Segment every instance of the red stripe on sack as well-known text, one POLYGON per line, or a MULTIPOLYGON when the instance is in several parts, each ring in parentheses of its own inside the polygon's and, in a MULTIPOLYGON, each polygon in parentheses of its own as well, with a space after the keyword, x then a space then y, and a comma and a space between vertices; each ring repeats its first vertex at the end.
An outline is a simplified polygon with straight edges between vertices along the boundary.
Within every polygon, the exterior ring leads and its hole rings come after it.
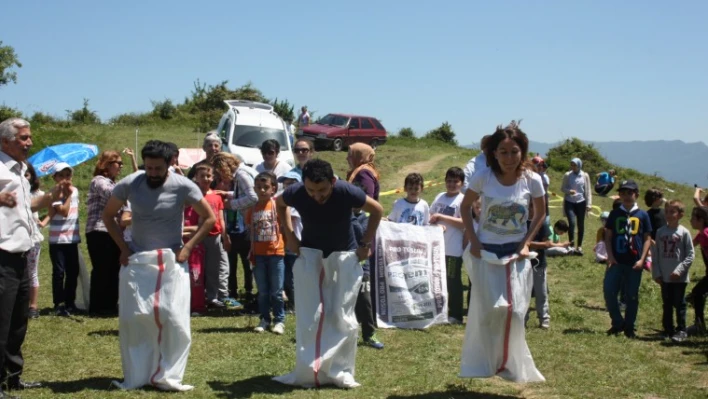
POLYGON ((514 261, 511 261, 506 264, 506 283, 508 303, 508 308, 504 334, 503 359, 502 363, 498 370, 497 369, 497 374, 501 372, 506 368, 506 364, 508 360, 509 348, 509 339, 513 309, 513 298, 511 284, 511 263, 514 261))
POLYGON ((163 253, 161 249, 157 251, 158 274, 157 276, 153 306, 155 322, 158 328, 158 345, 159 357, 156 371, 151 377, 151 384, 155 385, 154 379, 161 370, 160 364, 161 362, 162 356, 160 348, 163 327, 160 321, 159 314, 160 294, 161 282, 165 267, 163 260, 163 253))
POLYGON ((314 379, 316 387, 320 387, 320 383, 318 378, 319 370, 321 366, 321 339, 325 314, 323 293, 322 286, 324 279, 325 273, 324 268, 320 271, 319 281, 320 311, 320 317, 316 334, 315 352, 314 371, 314 379))

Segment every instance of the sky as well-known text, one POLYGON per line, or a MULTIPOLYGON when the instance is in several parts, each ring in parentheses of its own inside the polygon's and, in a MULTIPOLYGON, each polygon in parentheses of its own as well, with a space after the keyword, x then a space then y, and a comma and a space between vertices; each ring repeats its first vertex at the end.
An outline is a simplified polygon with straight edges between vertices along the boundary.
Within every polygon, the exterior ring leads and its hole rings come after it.
POLYGON ((472 144, 499 125, 523 117, 522 126, 532 141, 553 142, 570 137, 599 141, 680 139, 688 142, 707 141, 701 120, 708 115, 708 24, 708 2, 702 0, 669 2, 655 0, 423 1, 415 0, 343 1, 132 1, 106 2, 78 0, 61 2, 27 0, 4 2, 0 36, 3 44, 14 47, 23 66, 17 69, 18 83, 0 87, 0 102, 29 114, 39 111, 64 117, 67 109, 80 109, 85 97, 104 121, 121 113, 151 111, 151 100, 183 102, 197 80, 212 85, 228 79, 231 89, 250 82, 269 98, 286 99, 298 108, 304 104, 319 117, 331 112, 355 113, 377 117, 391 133, 408 126, 421 135, 447 121, 451 124, 460 144, 472 144))

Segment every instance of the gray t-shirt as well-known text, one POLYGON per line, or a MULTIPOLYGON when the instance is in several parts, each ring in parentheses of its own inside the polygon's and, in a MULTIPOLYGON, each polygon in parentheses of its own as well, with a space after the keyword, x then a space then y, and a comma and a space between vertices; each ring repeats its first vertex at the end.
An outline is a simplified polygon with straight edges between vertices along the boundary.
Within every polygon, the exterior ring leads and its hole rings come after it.
POLYGON ((124 202, 129 200, 132 210, 132 241, 129 245, 131 250, 137 252, 168 248, 175 250, 182 247, 183 215, 185 205, 192 205, 200 201, 203 197, 201 191, 195 183, 183 176, 169 172, 166 182, 161 187, 154 189, 147 186, 145 171, 138 171, 121 180, 114 188, 112 195, 124 202))

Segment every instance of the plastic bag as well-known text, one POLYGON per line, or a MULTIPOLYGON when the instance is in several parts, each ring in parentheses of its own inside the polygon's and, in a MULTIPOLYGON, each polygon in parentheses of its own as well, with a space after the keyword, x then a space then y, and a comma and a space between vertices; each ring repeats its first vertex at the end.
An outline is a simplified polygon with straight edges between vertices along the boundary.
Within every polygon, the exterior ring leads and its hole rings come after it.
POLYGON ((524 319, 529 306, 533 285, 532 268, 529 259, 518 260, 516 256, 500 259, 495 254, 481 250, 481 259, 473 257, 467 249, 463 255, 464 263, 472 284, 471 297, 462 353, 460 377, 482 378, 497 375, 505 379, 516 382, 537 382, 546 380, 536 368, 525 338, 524 319))
POLYGON ((352 388, 360 385, 354 380, 358 335, 358 323, 354 313, 354 308, 362 280, 363 272, 355 253, 351 252, 334 252, 324 259, 320 250, 301 247, 299 256, 293 267, 296 302, 295 301, 296 323, 296 368, 290 373, 272 379, 285 384, 307 387, 318 387, 322 385, 333 384, 339 387, 352 388))
POLYGON ((113 384, 123 389, 134 389, 151 384, 161 390, 178 391, 192 390, 192 386, 182 384, 191 342, 190 319, 190 282, 186 264, 180 264, 176 262, 174 253, 168 249, 163 249, 138 253, 130 257, 128 266, 121 268, 119 288, 119 335, 122 365, 125 380, 121 383, 114 380, 113 384))

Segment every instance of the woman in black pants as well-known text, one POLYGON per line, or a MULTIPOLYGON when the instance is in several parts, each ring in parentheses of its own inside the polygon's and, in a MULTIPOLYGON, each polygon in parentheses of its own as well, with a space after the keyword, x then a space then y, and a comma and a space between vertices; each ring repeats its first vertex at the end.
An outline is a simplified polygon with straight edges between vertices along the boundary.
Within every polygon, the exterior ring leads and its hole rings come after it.
POLYGON ((93 315, 116 315, 118 299, 118 279, 120 268, 120 249, 110 236, 102 220, 102 214, 115 185, 115 180, 121 171, 123 163, 120 154, 116 151, 105 151, 101 154, 94 171, 94 177, 90 183, 87 201, 88 212, 86 230, 86 238, 89 255, 92 263, 89 312, 93 315))
POLYGON ((571 170, 564 175, 561 190, 565 193, 564 206, 564 212, 568 220, 569 226, 569 238, 571 245, 576 255, 583 255, 582 246, 584 235, 584 227, 585 217, 592 205, 592 187, 590 183, 589 175, 582 170, 582 161, 578 158, 573 158, 570 165, 571 170), (575 241, 575 230, 577 220, 578 235, 577 241, 575 241))

